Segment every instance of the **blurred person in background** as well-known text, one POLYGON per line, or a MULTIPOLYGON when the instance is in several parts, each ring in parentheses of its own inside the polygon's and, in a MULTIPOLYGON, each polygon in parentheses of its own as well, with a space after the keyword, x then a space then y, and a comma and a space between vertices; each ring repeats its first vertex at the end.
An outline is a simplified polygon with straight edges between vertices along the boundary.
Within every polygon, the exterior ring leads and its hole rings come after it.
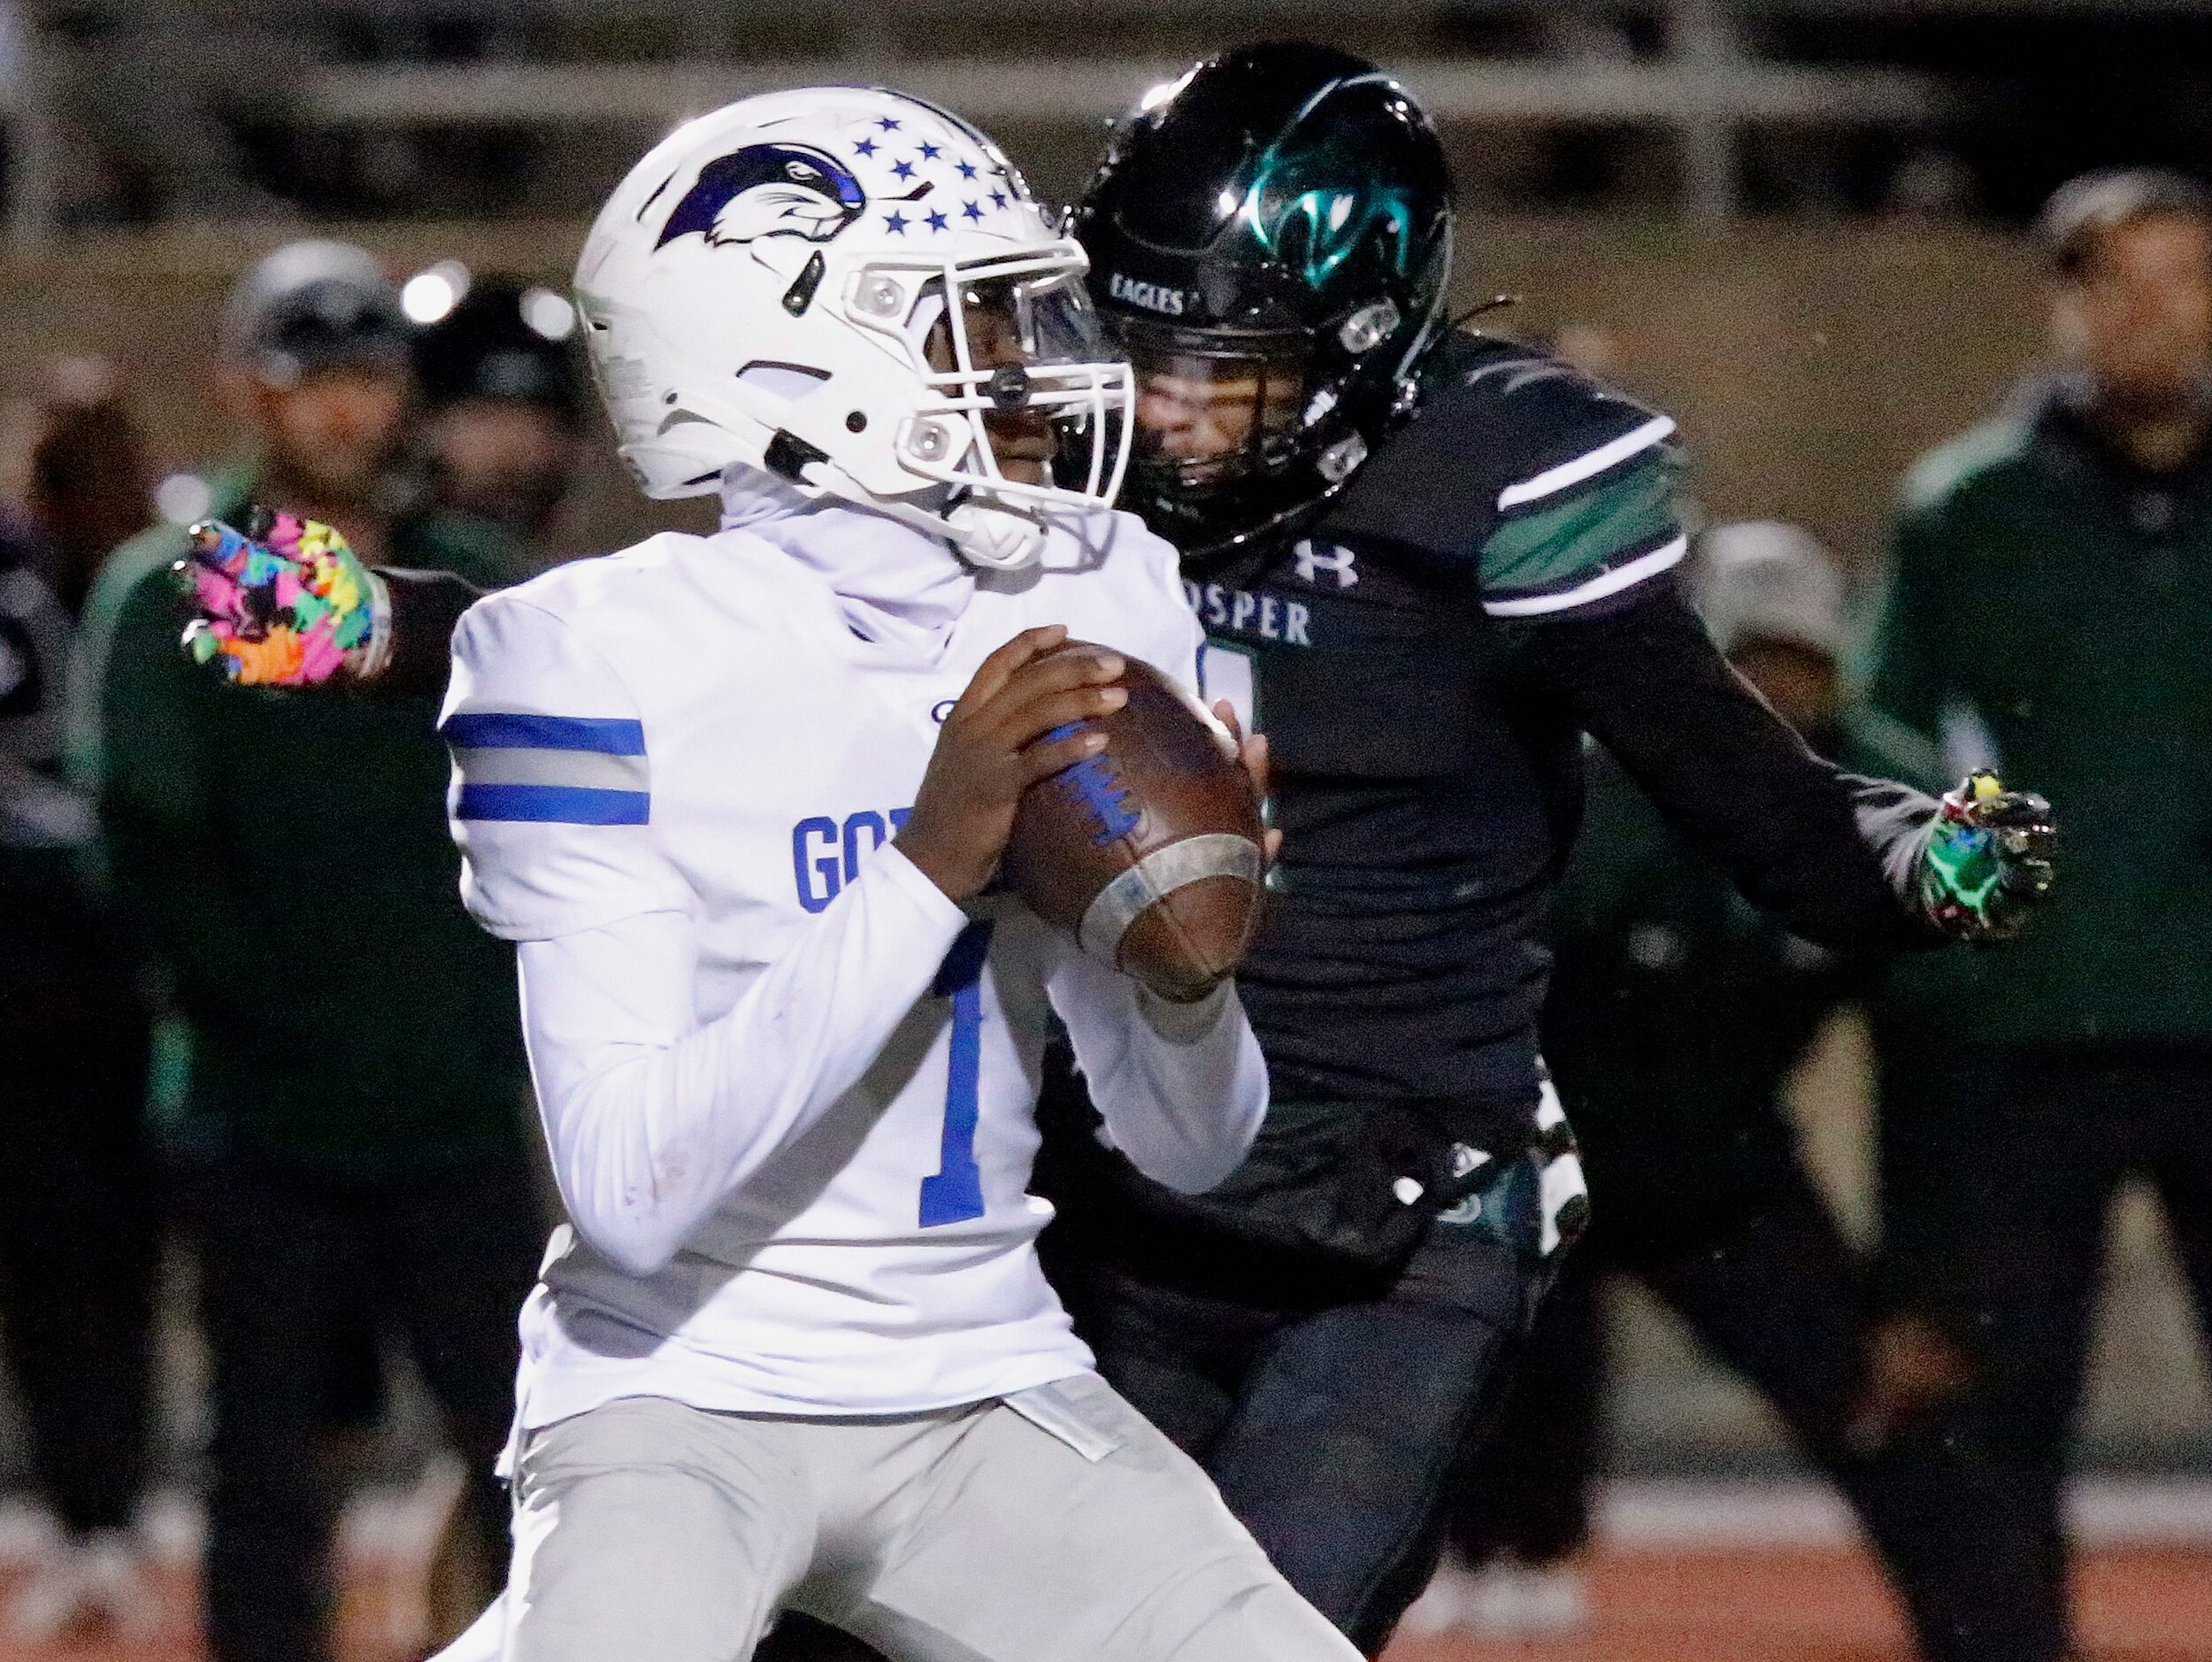
MULTIPOLYGON (((171 570, 188 538, 167 525, 123 545, 103 570, 87 612, 88 700, 81 762, 95 789, 106 872, 171 980, 192 1051, 180 1110, 159 1129, 200 1261, 204 1321, 212 1358, 211 1483, 204 1582, 210 1649, 219 1662, 292 1662, 327 1654, 332 1537, 340 1487, 327 1464, 337 1386, 368 1322, 403 1336, 471 1478, 462 1500, 490 1566, 505 1557, 504 1504, 489 1473, 507 1429, 517 1350, 513 1311, 533 1279, 541 1235, 522 1112, 524 1081, 511 955, 466 919, 441 806, 448 767, 430 697, 291 704, 222 684, 178 653, 181 604, 171 570)), ((252 496, 344 523, 368 553, 454 569, 488 587, 515 574, 512 543, 480 522, 430 517, 394 527, 384 504, 411 390, 406 329, 393 288, 362 250, 315 241, 279 249, 237 285, 223 322, 224 383, 254 447, 250 460, 213 474, 213 511, 235 515, 252 496)))
POLYGON ((417 329, 413 351, 424 415, 419 439, 435 509, 479 517, 503 528, 534 551, 543 550, 587 459, 582 428, 588 382, 575 335, 576 314, 572 303, 551 289, 498 274, 474 278, 456 262, 444 262, 414 277, 403 292, 417 329))
POLYGON ((54 596, 73 619, 81 613, 100 566, 112 549, 151 523, 153 466, 143 429, 122 390, 114 366, 97 358, 72 358, 57 361, 50 373, 50 388, 39 412, 24 494, 32 557, 54 596))
POLYGON ((20 1639, 44 1640, 103 1622, 141 1635, 158 1620, 159 1603, 144 1581, 132 1527, 145 1474, 157 1234, 156 1196, 143 1142, 150 1019, 134 956, 80 868, 93 828, 89 804, 60 778, 67 654, 99 555, 150 519, 150 469, 141 428, 106 367, 77 359, 59 365, 35 419, 23 519, 0 542, 0 1314, 11 1374, 27 1414, 33 1473, 63 1533, 8 1605, 7 1626, 20 1639))
POLYGON ((2040 928, 2014 951, 1971 958, 1939 1005, 1904 1000, 1881 1027, 1890 1278, 1962 1353, 1967 1383, 1947 1410, 1998 1491, 1978 1550, 2015 1558, 2033 1596, 2018 1600, 2008 1656, 2039 1662, 2066 1653, 2070 1639, 2061 1489, 2109 1207, 2122 1182, 2146 1178, 2161 1196, 2200 1321, 2212 1313, 2212 199, 2194 180, 2146 169, 2085 176, 2057 192, 2039 220, 2055 370, 2033 381, 2003 415, 1929 455, 1907 483, 1887 609, 1873 644, 1872 695, 1881 708, 1962 756, 2027 772, 2068 804, 2068 881, 2040 928))
MULTIPOLYGON (((1588 1543, 1590 1494, 1599 1469, 1606 1336, 1598 1296, 1604 1272, 1632 1274, 1686 1322, 1715 1357, 1762 1392, 1802 1450, 1849 1501, 1901 1597, 1924 1658, 2008 1662, 2000 1612, 2016 1590, 1957 1543, 1977 1523, 1940 1450, 1866 1390, 1862 1355, 1867 1274, 1802 1166, 1782 1089, 1831 1014, 1873 988, 1878 966, 1831 953, 1749 905, 1721 867, 1690 846, 1614 763, 1592 766, 1586 819, 1554 915, 1555 970, 1542 1027, 1544 1047, 1582 1143, 1594 1202, 1593 1227, 1545 1308, 1498 1425, 1468 1473, 1453 1534, 1460 1565, 1440 1574, 1410 1624, 1529 1636, 1570 1630, 1587 1620, 1587 1599, 1571 1560, 1588 1543)), ((1771 521, 1721 525, 1699 539, 1694 599, 1731 665, 1818 751, 1855 772, 1933 783, 1940 772, 1932 745, 1847 695, 1838 671, 1847 638, 1844 581, 1825 549, 1799 527, 1771 521)))

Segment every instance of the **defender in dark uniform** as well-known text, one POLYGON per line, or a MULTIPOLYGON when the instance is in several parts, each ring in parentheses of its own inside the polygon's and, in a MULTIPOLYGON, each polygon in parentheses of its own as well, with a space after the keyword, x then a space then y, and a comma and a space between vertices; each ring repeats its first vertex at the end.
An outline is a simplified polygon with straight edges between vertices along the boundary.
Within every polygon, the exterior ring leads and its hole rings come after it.
POLYGON ((1793 933, 1853 954, 2006 929, 2047 879, 2041 803, 1999 795, 1949 815, 1909 787, 1846 775, 1816 757, 1730 671, 1671 581, 1684 550, 1673 422, 1537 351, 1448 327, 1440 312, 1452 232, 1448 183, 1433 134, 1404 88, 1355 58, 1288 45, 1247 49, 1203 64, 1123 124, 1076 215, 1097 301, 1140 371, 1140 450, 1126 501, 1184 550, 1187 588, 1209 631, 1202 680, 1271 738, 1282 851, 1276 909, 1238 979, 1274 1082, 1270 1118, 1248 1163, 1210 1196, 1171 1195, 1102 1146, 1072 1081, 1048 1087, 1041 1185, 1060 1207, 1048 1266, 1107 1377, 1198 1458, 1288 1577, 1364 1648, 1376 1651, 1434 1563, 1440 1493, 1476 1432, 1583 1202, 1535 1036, 1548 973, 1544 919, 1579 815, 1584 735, 1602 744, 1683 835, 1793 933), (1956 834, 1978 840, 1978 875, 1955 881, 1956 834))
MULTIPOLYGON (((1689 838, 1798 935, 1851 951, 2006 932, 2048 881, 2044 804, 1982 786, 1942 805, 1908 787, 1846 776, 1814 756, 1725 666, 1668 580, 1682 552, 1671 422, 1536 351, 1448 327, 1441 312, 1452 237, 1448 181, 1432 130, 1405 89, 1356 58, 1283 44, 1211 58, 1155 96, 1121 127, 1077 215, 1097 299, 1140 371, 1140 455, 1125 502, 1186 551, 1187 592, 1209 628, 1202 679, 1271 736, 1284 850, 1272 918, 1238 980, 1275 1081, 1269 1122, 1248 1162, 1214 1194, 1189 1200, 1149 1184, 1103 1143, 1078 1079, 1064 1064, 1047 1081, 1038 1185, 1062 1210, 1047 1239, 1050 1270, 1108 1379, 1198 1459, 1293 1583, 1367 1650, 1378 1650, 1435 1561, 1444 1491, 1585 1203, 1573 1150, 1534 1038, 1548 969, 1541 927, 1579 811, 1582 735, 1594 734, 1689 838)), ((428 675, 467 594, 459 585, 390 573, 386 679, 428 675)))

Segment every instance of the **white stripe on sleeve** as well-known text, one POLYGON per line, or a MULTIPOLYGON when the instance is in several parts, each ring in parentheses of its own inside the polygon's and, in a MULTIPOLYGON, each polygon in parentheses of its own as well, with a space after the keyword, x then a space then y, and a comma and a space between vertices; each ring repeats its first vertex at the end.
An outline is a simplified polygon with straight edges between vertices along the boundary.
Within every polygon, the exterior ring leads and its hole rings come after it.
POLYGON ((1601 573, 1586 582, 1565 591, 1517 599, 1485 600, 1484 612, 1493 617, 1525 617, 1570 610, 1620 592, 1660 573, 1678 563, 1687 551, 1687 538, 1684 534, 1659 548, 1617 567, 1601 573))
POLYGON ((1497 506, 1502 512, 1557 493, 1603 472, 1629 457, 1662 442, 1674 432, 1677 424, 1668 416, 1659 415, 1640 427, 1583 455, 1547 470, 1528 480, 1505 488, 1500 494, 1497 506))

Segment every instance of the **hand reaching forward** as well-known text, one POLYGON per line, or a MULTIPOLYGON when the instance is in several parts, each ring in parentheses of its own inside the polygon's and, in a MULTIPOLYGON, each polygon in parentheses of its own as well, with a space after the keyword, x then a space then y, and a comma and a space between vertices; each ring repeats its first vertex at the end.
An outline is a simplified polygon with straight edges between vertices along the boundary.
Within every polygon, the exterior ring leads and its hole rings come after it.
POLYGON ((380 580, 360 562, 340 533, 326 525, 256 507, 249 511, 244 532, 216 520, 193 526, 187 556, 173 567, 196 612, 181 642, 189 658, 242 684, 292 688, 373 677, 388 650, 388 608, 380 580))
POLYGON ((2048 802, 2034 793, 2005 790, 1993 773, 1976 772, 1944 797, 1921 856, 1917 889, 1923 914, 1946 933, 1970 941, 2004 939, 2018 933, 2050 891, 2055 875, 2050 858, 2057 833, 2048 802))

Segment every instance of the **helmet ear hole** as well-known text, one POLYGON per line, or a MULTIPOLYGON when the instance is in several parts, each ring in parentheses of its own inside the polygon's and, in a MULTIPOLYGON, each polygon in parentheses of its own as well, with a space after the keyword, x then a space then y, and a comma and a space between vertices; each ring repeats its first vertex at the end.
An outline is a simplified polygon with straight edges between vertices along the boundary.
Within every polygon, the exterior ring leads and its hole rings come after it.
POLYGON ((814 366, 757 359, 747 364, 738 373, 737 379, 745 386, 755 388, 787 402, 792 402, 807 396, 831 378, 828 372, 814 366))

